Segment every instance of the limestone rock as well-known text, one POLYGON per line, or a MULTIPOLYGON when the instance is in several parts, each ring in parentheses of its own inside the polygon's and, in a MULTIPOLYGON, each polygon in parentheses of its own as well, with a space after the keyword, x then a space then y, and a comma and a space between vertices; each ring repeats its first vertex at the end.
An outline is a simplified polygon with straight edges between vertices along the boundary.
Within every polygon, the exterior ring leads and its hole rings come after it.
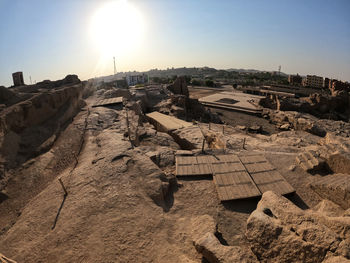
POLYGON ((346 209, 350 208, 350 174, 331 174, 333 175, 328 175, 310 184, 311 189, 312 189, 318 194, 322 197, 330 200, 339 205, 343 208, 346 209))
POLYGON ((326 168, 324 159, 320 158, 319 153, 311 150, 300 153, 296 158, 296 163, 304 170, 308 172, 313 174, 319 172, 320 172, 326 168))
POLYGON ((261 262, 322 262, 327 254, 331 256, 337 254, 343 255, 341 243, 345 240, 348 241, 350 236, 350 218, 344 217, 329 217, 324 213, 320 213, 310 210, 303 211, 285 198, 270 191, 264 193, 256 209, 250 216, 247 222, 246 236, 251 245, 251 249, 261 262))
POLYGON ((2 254, 0 252, 0 263, 17 263, 15 261, 6 257, 2 254))
POLYGON ((204 137, 203 136, 202 132, 198 126, 196 126, 192 125, 192 126, 182 128, 172 131, 171 133, 176 142, 180 145, 182 149, 188 150, 197 149, 201 149, 204 137))
POLYGON ((327 163, 331 170, 336 173, 345 173, 350 174, 350 152, 346 152, 348 153, 337 153, 330 155, 327 161, 327 163))
POLYGON ((281 130, 282 130, 286 131, 290 129, 290 124, 288 123, 284 123, 286 124, 282 124, 279 128, 281 130))
POLYGON ((261 133, 263 131, 262 126, 258 125, 255 125, 248 127, 248 131, 252 133, 261 133))
POLYGON ((215 221, 212 216, 207 215, 203 215, 201 216, 193 217, 191 220, 192 234, 192 238, 194 241, 201 238, 207 233, 215 233, 216 229, 216 225, 215 221))
POLYGON ((157 151, 150 151, 146 152, 146 154, 154 163, 160 167, 164 167, 171 166, 175 164, 175 155, 173 150, 169 150, 169 148, 165 147, 158 147, 157 151))
POLYGON ((206 260, 211 263, 215 263, 244 262, 257 262, 256 258, 249 249, 243 247, 235 246, 225 246, 221 244, 215 235, 216 229, 216 225, 213 218, 208 215, 203 215, 193 218, 191 221, 192 231, 192 235, 193 243, 198 253, 201 253, 206 260))
POLYGON ((327 216, 337 217, 338 216, 342 216, 344 213, 344 209, 343 209, 338 205, 331 201, 326 199, 324 199, 314 207, 312 209, 327 216))
POLYGON ((213 233, 207 233, 206 235, 199 239, 195 242, 195 247, 197 251, 203 255, 205 259, 212 263, 221 263, 242 262, 258 262, 253 255, 245 250, 238 246, 227 246, 221 245, 219 241, 213 233))
POLYGON ((113 88, 104 92, 103 96, 105 99, 110 98, 119 97, 123 97, 129 99, 131 96, 131 94, 129 90, 127 89, 117 88, 113 88))
POLYGON ((350 261, 350 260, 344 257, 340 256, 336 256, 334 257, 330 257, 324 260, 323 263, 349 263, 350 261))

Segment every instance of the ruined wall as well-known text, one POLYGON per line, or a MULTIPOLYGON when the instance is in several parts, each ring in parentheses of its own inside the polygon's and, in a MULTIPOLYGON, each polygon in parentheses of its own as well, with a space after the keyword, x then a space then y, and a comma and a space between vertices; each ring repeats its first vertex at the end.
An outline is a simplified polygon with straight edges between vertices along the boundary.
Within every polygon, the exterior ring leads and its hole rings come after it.
POLYGON ((167 87, 172 93, 176 94, 185 95, 187 97, 189 97, 189 93, 185 77, 181 76, 175 80, 173 84, 172 84, 167 87))
POLYGON ((54 90, 36 95, 27 100, 21 102, 4 109, 0 114, 0 163, 8 167, 13 167, 29 158, 31 154, 39 153, 40 146, 49 140, 53 143, 61 128, 76 115, 81 106, 81 100, 82 86, 79 84, 71 87, 64 87, 58 90, 54 90))
POLYGON ((319 118, 325 119, 342 120, 348 120, 350 116, 349 111, 350 102, 349 104, 350 96, 346 92, 342 91, 338 91, 331 96, 326 96, 319 94, 312 94, 308 97, 298 99, 294 98, 290 98, 273 96, 268 96, 260 100, 259 105, 264 106, 262 107, 283 111, 296 111, 311 114, 319 118))

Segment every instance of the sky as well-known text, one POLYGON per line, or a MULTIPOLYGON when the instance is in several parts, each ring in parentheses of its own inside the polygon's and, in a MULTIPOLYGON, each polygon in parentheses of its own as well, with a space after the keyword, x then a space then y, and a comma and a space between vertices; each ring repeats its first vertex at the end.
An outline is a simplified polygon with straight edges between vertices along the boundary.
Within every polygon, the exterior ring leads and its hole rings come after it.
POLYGON ((283 72, 290 74, 310 74, 350 81, 350 0, 263 0, 175 0, 117 0, 113 1, 93 0, 0 0, 0 85, 8 86, 12 85, 12 72, 23 71, 25 83, 30 84, 30 77, 33 83, 47 79, 56 80, 64 77, 69 74, 76 74, 83 80, 98 76, 113 74, 113 57, 116 57, 116 71, 144 71, 155 68, 162 69, 174 67, 198 67, 207 66, 219 69, 239 68, 277 71, 280 64, 283 72), (116 14, 113 19, 107 18, 111 13, 116 14), (125 4, 130 8, 124 9, 125 4))

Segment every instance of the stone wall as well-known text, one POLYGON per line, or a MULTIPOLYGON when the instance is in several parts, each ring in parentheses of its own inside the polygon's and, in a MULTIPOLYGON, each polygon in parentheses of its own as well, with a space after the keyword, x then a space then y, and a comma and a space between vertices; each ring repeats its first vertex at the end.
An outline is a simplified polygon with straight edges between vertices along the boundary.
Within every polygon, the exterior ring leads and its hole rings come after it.
POLYGON ((40 146, 49 140, 53 143, 61 128, 74 117, 82 105, 81 97, 82 89, 81 83, 74 86, 66 87, 48 92, 44 92, 34 96, 27 100, 18 103, 4 109, 0 114, 0 162, 6 166, 13 167, 27 159, 40 148, 40 146))

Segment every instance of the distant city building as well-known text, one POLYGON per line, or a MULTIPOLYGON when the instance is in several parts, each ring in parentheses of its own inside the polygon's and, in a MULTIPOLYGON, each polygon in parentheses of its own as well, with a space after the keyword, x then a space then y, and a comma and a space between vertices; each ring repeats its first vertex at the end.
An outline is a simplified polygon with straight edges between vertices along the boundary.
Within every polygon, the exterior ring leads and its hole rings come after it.
POLYGON ((304 84, 306 86, 316 88, 322 88, 323 86, 323 77, 318 76, 314 75, 307 75, 306 80, 304 84))
POLYGON ((298 75, 289 75, 288 80, 289 84, 294 85, 301 85, 302 83, 302 78, 301 76, 297 74, 298 75))
POLYGON ((343 90, 349 92, 350 92, 350 84, 346 82, 339 81, 334 79, 330 80, 329 90, 330 89, 331 91, 333 95, 336 91, 343 90))
POLYGON ((330 79, 326 77, 324 80, 324 84, 323 87, 327 89, 331 89, 331 79, 330 79))
POLYGON ((126 77, 126 81, 128 85, 129 86, 133 86, 139 84, 143 84, 148 82, 148 76, 145 74, 142 74, 138 75, 127 75, 126 77))
POLYGON ((350 83, 346 82, 339 81, 335 79, 333 79, 325 78, 324 83, 324 87, 330 90, 333 95, 335 93, 333 92, 340 90, 344 90, 348 92, 350 92, 350 83))
POLYGON ((16 72, 12 74, 14 86, 20 86, 24 85, 23 73, 21 72, 16 72))

